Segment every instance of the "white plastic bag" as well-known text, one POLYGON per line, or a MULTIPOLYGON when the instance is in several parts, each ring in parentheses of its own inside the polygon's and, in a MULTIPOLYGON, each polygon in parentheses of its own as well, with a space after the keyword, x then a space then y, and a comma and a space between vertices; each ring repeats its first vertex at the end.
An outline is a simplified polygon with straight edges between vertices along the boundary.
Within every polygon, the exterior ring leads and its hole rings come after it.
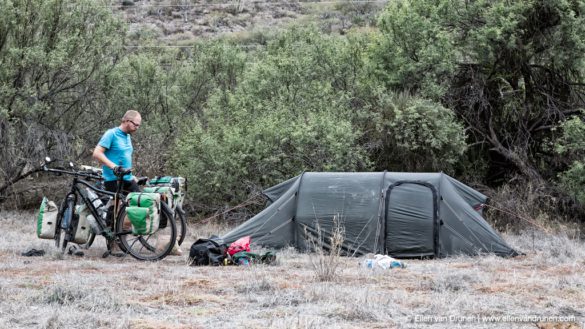
POLYGON ((404 263, 387 255, 376 254, 373 258, 369 258, 363 261, 363 267, 372 269, 376 268, 380 268, 385 270, 395 268, 404 268, 406 267, 404 263))

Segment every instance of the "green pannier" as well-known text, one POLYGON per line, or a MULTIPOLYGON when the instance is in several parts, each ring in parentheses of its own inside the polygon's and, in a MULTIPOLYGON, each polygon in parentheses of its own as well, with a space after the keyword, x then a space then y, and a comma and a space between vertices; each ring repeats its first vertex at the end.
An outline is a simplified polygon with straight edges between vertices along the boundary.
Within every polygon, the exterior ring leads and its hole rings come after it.
POLYGON ((53 201, 49 201, 46 197, 43 197, 37 218, 37 226, 36 230, 38 238, 45 239, 54 239, 56 231, 56 221, 58 213, 58 209, 56 205, 53 201))
POLYGON ((128 205, 126 208, 126 215, 132 226, 132 233, 138 235, 150 235, 157 231, 159 227, 160 217, 160 206, 161 196, 157 193, 145 193, 135 192, 129 194, 126 199, 128 205))
POLYGON ((174 190, 174 200, 175 206, 182 206, 183 204, 187 189, 186 179, 183 177, 161 176, 157 176, 148 182, 152 186, 163 186, 172 187, 174 190))
POLYGON ((75 212, 78 220, 77 223, 73 240, 74 243, 80 244, 84 244, 88 242, 91 231, 91 228, 88 220, 88 216, 92 216, 90 211, 85 204, 81 205, 77 205, 75 208, 75 212))
POLYGON ((142 192, 149 193, 157 193, 161 195, 161 201, 164 202, 174 211, 176 204, 174 201, 175 189, 169 186, 156 186, 152 187, 145 187, 142 192))

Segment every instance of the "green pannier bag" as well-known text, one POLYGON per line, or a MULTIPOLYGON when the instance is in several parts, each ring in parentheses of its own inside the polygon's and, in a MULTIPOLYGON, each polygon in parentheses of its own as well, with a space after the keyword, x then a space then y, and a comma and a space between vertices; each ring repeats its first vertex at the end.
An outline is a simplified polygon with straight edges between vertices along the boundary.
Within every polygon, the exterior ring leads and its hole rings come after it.
POLYGON ((169 176, 157 176, 148 182, 152 186, 166 186, 174 188, 174 200, 175 206, 182 206, 183 204, 187 189, 186 178, 178 176, 177 177, 169 176))
POLYGON ((126 208, 126 215, 132 226, 132 233, 136 235, 150 235, 157 231, 159 227, 160 217, 160 194, 156 193, 147 193, 133 192, 128 195, 126 199, 128 205, 126 208))
POLYGON ((145 187, 142 192, 149 193, 157 193, 161 195, 161 201, 165 202, 169 207, 170 208, 174 211, 176 204, 174 201, 175 189, 169 186, 156 186, 152 187, 145 187))
POLYGON ((37 237, 43 239, 54 239, 56 231, 56 221, 58 213, 58 209, 56 205, 53 201, 49 201, 46 197, 43 197, 37 218, 37 228, 36 226, 37 237))

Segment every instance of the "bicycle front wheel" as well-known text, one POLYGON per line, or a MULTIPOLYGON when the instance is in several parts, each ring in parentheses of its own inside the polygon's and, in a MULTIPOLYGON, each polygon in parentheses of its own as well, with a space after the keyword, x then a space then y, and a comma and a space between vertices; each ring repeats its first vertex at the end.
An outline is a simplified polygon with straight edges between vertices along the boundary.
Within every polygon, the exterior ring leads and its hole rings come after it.
POLYGON ((62 253, 64 253, 67 246, 68 242, 72 240, 73 230, 73 222, 75 214, 74 210, 75 208, 75 200, 71 197, 67 197, 65 201, 62 203, 61 207, 56 223, 56 234, 54 238, 56 247, 59 248, 62 253))
POLYGON ((139 260, 153 261, 160 260, 167 256, 173 248, 176 242, 176 224, 174 218, 173 213, 165 203, 161 203, 160 224, 158 230, 152 234, 148 235, 137 235, 133 234, 131 224, 126 215, 125 206, 120 213, 116 225, 116 234, 123 250, 139 260))

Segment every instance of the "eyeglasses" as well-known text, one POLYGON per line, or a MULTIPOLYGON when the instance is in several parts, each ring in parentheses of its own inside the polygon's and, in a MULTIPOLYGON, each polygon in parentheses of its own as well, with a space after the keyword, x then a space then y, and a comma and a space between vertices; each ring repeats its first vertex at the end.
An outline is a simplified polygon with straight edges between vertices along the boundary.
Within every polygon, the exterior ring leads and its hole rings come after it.
POLYGON ((139 128, 140 126, 140 124, 136 124, 135 122, 131 120, 127 120, 127 121, 132 123, 135 127, 135 128, 139 128))

